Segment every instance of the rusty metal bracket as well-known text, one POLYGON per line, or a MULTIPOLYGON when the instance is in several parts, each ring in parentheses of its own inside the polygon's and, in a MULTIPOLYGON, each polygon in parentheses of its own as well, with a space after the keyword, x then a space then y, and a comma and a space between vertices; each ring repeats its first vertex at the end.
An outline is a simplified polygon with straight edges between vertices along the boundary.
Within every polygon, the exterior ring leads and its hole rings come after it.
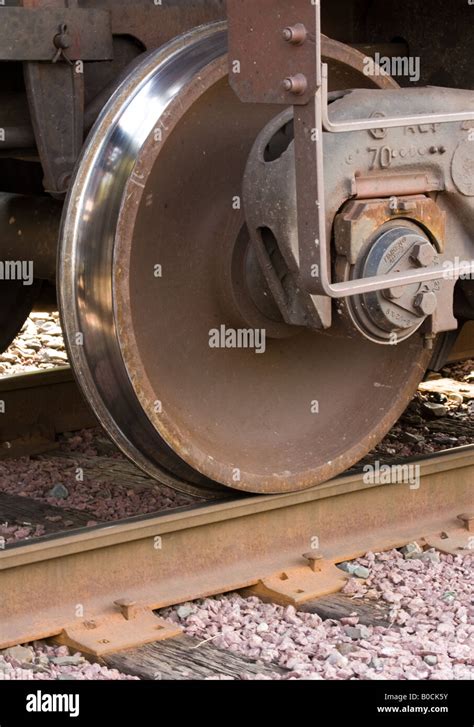
POLYGON ((400 197, 390 201, 386 199, 361 199, 351 200, 347 204, 335 218, 334 228, 335 248, 337 253, 346 257, 350 265, 355 265, 357 261, 365 243, 387 222, 408 219, 419 224, 431 237, 439 252, 444 252, 446 244, 446 212, 440 208, 432 199, 423 195, 407 197, 400 197))
POLYGON ((421 544, 430 548, 435 548, 441 552, 453 555, 457 555, 463 551, 472 551, 474 544, 474 512, 466 512, 457 516, 457 523, 446 530, 436 532, 432 533, 421 540, 421 544))
MULTIPOLYGON (((259 4, 248 0, 228 0, 227 7, 229 22, 229 72, 231 84, 241 100, 262 103, 294 104, 295 150, 300 271, 300 280, 307 293, 338 298, 440 279, 440 269, 434 267, 335 283, 331 283, 331 266, 329 242, 327 232, 324 187, 323 132, 333 133, 376 129, 380 127, 380 119, 374 118, 333 123, 328 116, 328 66, 322 63, 321 48, 321 0, 295 0, 289 3, 284 0, 260 0, 259 4)), ((462 112, 403 116, 383 120, 384 128, 398 128, 426 123, 444 123, 474 120, 474 110, 462 112)), ((454 279, 466 272, 465 267, 455 263, 452 272, 454 279)), ((474 275, 474 260, 470 270, 474 275)))
POLYGON ((317 66, 314 62, 314 33, 310 35, 311 42, 307 42, 306 30, 313 24, 314 8, 308 0, 279 0, 227 0, 227 9, 229 32, 229 76, 231 86, 243 102, 291 105, 306 105, 314 95, 318 86, 317 66), (299 93, 295 94, 291 87, 291 79, 295 79, 294 84, 300 82, 299 93), (305 72, 304 79, 300 77, 303 68, 305 72))
MULTIPOLYGON (((51 14, 45 28, 38 27, 34 33, 47 32, 47 48, 49 64, 34 59, 24 64, 25 85, 36 143, 44 174, 43 183, 45 190, 57 198, 62 199, 67 190, 72 171, 83 144, 84 124, 84 85, 83 60, 94 59, 99 53, 87 48, 86 37, 104 39, 109 45, 106 56, 111 53, 112 36, 110 26, 99 22, 97 34, 86 15, 77 8, 77 0, 71 0, 66 8, 66 0, 51 0, 49 7, 31 8, 31 0, 23 0, 24 7, 18 9, 28 17, 34 12, 33 20, 38 24, 46 12, 51 14)), ((30 27, 27 32, 33 32, 30 27)), ((16 19, 21 20, 22 15, 16 19)))
POLYGON ((309 553, 304 556, 309 561, 309 565, 304 565, 277 572, 259 580, 257 584, 244 590, 244 596, 256 596, 262 600, 281 604, 298 606, 310 600, 340 591, 348 580, 347 575, 333 562, 320 558, 314 558, 309 553))
POLYGON ((110 11, 103 9, 68 7, 59 8, 55 7, 7 7, 0 5, 0 61, 52 61, 58 49, 54 42, 62 25, 66 25, 70 41, 67 51, 68 58, 72 61, 78 60, 87 61, 103 61, 113 59, 113 49, 110 11))
POLYGON ((182 633, 182 629, 171 622, 159 618, 148 608, 128 599, 120 599, 114 602, 114 606, 119 608, 93 618, 79 619, 74 623, 67 625, 59 636, 55 639, 58 643, 94 656, 100 656, 149 643, 160 641, 178 636, 182 633))
POLYGON ((46 191, 58 198, 62 198, 66 192, 73 168, 82 147, 83 139, 83 126, 84 88, 83 73, 77 70, 75 66, 62 62, 46 64, 39 62, 29 62, 24 64, 24 71, 27 96, 36 143, 44 174, 43 184, 46 191))

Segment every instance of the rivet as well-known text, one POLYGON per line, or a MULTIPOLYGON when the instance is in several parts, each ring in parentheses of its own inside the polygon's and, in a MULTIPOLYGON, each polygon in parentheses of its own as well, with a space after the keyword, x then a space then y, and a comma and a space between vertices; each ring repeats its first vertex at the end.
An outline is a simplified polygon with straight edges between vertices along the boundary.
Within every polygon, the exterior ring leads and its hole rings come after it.
POLYGON ((294 25, 286 27, 282 32, 283 39, 287 42, 291 43, 295 45, 300 45, 306 41, 307 35, 307 31, 305 27, 302 23, 298 23, 294 25))
POLYGON ((285 78, 283 82, 283 86, 285 90, 295 95, 303 95, 306 91, 308 87, 308 83, 306 77, 302 74, 297 74, 290 77, 285 78))

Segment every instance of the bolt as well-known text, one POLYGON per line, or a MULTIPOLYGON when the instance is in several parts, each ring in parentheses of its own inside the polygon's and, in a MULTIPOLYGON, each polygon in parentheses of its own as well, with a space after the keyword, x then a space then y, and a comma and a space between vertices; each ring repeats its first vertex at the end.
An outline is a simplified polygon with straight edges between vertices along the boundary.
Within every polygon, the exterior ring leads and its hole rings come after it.
POLYGON ((68 33, 68 28, 66 24, 62 24, 60 27, 60 32, 54 37, 53 41, 56 48, 61 49, 66 49, 70 47, 71 43, 71 39, 68 33))
POLYGON ((417 295, 414 302, 414 306, 417 312, 421 315, 427 316, 433 314, 436 309, 437 305, 437 301, 436 294, 432 292, 426 292, 417 295))
POLYGON ((412 211, 416 210, 417 205, 415 201, 410 201, 404 200, 406 201, 400 201, 399 204, 399 210, 404 211, 412 211))
POLYGON ((95 621, 89 620, 87 620, 83 622, 83 626, 87 629, 91 630, 97 628, 97 624, 95 621))
POLYGON ((302 95, 307 91, 308 83, 306 77, 302 74, 297 74, 294 76, 288 77, 284 79, 283 84, 285 90, 293 94, 298 95, 302 95))
POLYGON ((123 616, 126 620, 130 620, 134 618, 137 610, 137 605, 135 601, 128 599, 119 599, 113 602, 117 606, 118 606, 123 616))
POLYGON ((410 256, 411 260, 421 267, 427 267, 433 264, 436 255, 436 251, 432 245, 428 241, 423 243, 416 243, 413 247, 410 256))
POLYGON ((315 549, 302 555, 307 560, 312 571, 317 572, 319 569, 317 565, 318 561, 321 561, 323 558, 319 550, 315 549))
POLYGON ((302 23, 298 23, 293 26, 289 26, 285 28, 282 32, 283 39, 287 42, 291 43, 295 45, 300 45, 306 41, 307 35, 307 31, 305 27, 302 23))
MULTIPOLYGON (((423 345, 425 349, 430 351, 433 350, 434 346, 434 342, 436 337, 434 334, 428 333, 424 335, 423 341, 423 345)), ((441 538, 443 538, 443 534, 441 534, 441 538)), ((448 537, 446 534, 446 538, 448 537)))
POLYGON ((389 300, 394 300, 398 299, 402 297, 404 293, 404 287, 399 286, 397 287, 393 287, 386 290, 382 291, 382 295, 389 300))
POLYGON ((461 521, 464 525, 468 532, 474 532, 474 513, 465 513, 458 515, 457 519, 461 521))

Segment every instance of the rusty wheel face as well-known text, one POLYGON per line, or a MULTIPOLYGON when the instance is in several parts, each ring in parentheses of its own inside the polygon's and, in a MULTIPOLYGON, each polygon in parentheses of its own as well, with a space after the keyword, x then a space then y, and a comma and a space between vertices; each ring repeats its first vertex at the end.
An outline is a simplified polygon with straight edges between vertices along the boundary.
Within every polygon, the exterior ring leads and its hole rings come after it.
POLYGON ((341 472, 370 450, 402 412, 423 373, 428 355, 415 337, 393 348, 378 346, 351 334, 340 321, 325 335, 288 327, 280 318, 251 249, 239 203, 243 173, 252 144, 262 127, 281 109, 241 104, 228 86, 226 74, 226 39, 222 25, 196 30, 153 55, 115 95, 94 132, 71 192, 63 226, 61 261, 61 301, 63 321, 72 363, 84 390, 102 422, 127 455, 155 477, 185 491, 212 491, 216 483, 241 490, 265 493, 298 490, 323 481, 341 472))

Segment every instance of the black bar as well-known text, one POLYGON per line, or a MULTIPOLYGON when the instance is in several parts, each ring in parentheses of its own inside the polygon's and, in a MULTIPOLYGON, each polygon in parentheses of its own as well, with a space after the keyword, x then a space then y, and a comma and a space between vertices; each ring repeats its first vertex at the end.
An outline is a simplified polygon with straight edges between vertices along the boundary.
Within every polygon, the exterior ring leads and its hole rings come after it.
POLYGON ((255 723, 260 716, 268 725, 273 714, 281 720, 315 724, 326 723, 328 713, 335 724, 397 724, 403 727, 407 724, 426 725, 441 724, 471 727, 473 721, 469 682, 385 681, 179 681, 31 681, 0 681, 0 727, 22 727, 30 725, 94 725, 100 723, 118 725, 158 724, 171 720, 175 724, 182 724, 183 717, 189 720, 188 724, 198 724, 198 717, 205 717, 209 725, 219 724, 223 727, 234 718, 255 723), (45 712, 52 704, 51 695, 62 695, 62 703, 72 711, 45 712), (27 711, 37 708, 39 703, 44 711, 27 711), (65 695, 70 695, 71 700, 66 704, 65 695))

